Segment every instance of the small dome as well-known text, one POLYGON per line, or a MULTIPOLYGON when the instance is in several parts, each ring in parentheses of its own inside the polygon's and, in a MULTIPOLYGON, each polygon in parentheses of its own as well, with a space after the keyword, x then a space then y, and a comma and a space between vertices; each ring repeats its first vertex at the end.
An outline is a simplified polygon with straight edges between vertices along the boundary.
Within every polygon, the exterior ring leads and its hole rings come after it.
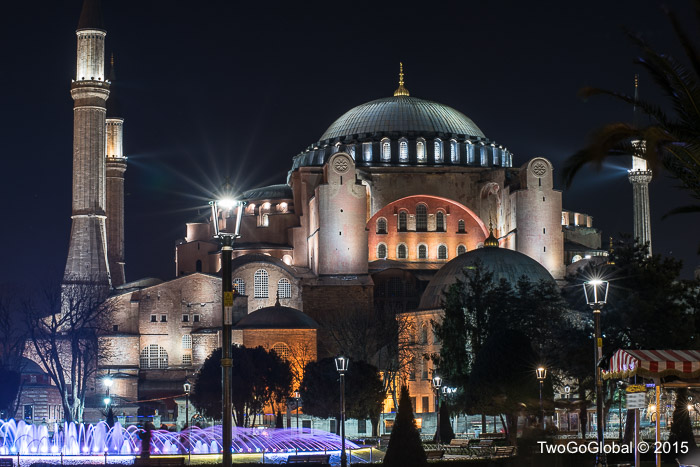
POLYGON ((279 184, 251 189, 243 193, 242 198, 244 200, 273 199, 292 199, 293 195, 291 187, 287 184, 279 184))
POLYGON ((318 329, 318 324, 310 317, 299 310, 289 307, 276 305, 274 306, 262 308, 249 314, 239 321, 233 328, 237 330, 248 329, 318 329))
POLYGON ((333 123, 321 137, 319 141, 331 140, 345 136, 366 133, 382 133, 395 132, 406 135, 410 132, 426 135, 437 133, 460 135, 471 137, 485 137, 482 131, 464 114, 448 106, 438 103, 404 95, 397 96, 374 100, 351 109, 333 123))
POLYGON ((441 308, 444 298, 443 294, 449 286, 455 283, 458 277, 464 280, 463 269, 471 266, 480 261, 493 275, 494 283, 504 279, 514 286, 522 276, 526 276, 530 281, 535 282, 541 280, 554 282, 553 278, 546 268, 535 260, 524 254, 516 251, 503 248, 488 247, 473 250, 458 256, 446 264, 433 276, 421 298, 419 309, 424 310, 441 308))

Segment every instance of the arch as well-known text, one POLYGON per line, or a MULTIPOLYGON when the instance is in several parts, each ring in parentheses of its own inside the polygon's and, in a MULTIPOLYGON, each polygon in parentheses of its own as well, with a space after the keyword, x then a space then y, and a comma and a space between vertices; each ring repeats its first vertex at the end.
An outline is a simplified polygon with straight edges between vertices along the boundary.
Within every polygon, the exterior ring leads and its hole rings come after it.
POLYGON ((426 244, 419 244, 418 247, 418 259, 428 259, 428 248, 426 244))
POLYGON ((391 159, 391 146, 390 141, 388 138, 384 138, 381 142, 381 161, 384 162, 389 162, 391 159))
POLYGON ((278 297, 281 299, 287 299, 291 298, 292 292, 291 284, 289 280, 285 278, 281 278, 278 282, 278 297))
POLYGON ((281 359, 286 360, 290 359, 291 352, 290 347, 286 343, 280 342, 276 342, 271 348, 281 359))
POLYGON ((443 244, 438 245, 437 254, 437 259, 442 260, 447 260, 448 258, 448 253, 447 246, 443 244))
POLYGON ((168 369, 168 355, 165 349, 157 344, 151 344, 142 349, 140 356, 140 368, 145 369, 168 369))
POLYGON ((454 163, 459 163, 459 148, 458 144, 456 140, 452 139, 451 141, 450 139, 450 152, 451 162, 454 163))
POLYGON ((372 144, 371 142, 367 142, 362 144, 363 159, 366 163, 372 161, 372 144))
POLYGON ((420 329, 419 343, 424 345, 428 343, 428 328, 426 323, 422 323, 420 329))
POLYGON ((458 233, 464 233, 466 232, 465 223, 464 219, 460 219, 459 221, 458 219, 458 233))
POLYGON ((582 260, 583 259, 582 256, 577 254, 578 255, 574 255, 572 259, 572 264, 582 260))
POLYGON ((268 272, 264 269, 260 269, 255 272, 254 277, 254 298, 269 298, 269 288, 268 284, 269 276, 268 272))
POLYGON ((434 159, 435 163, 442 163, 444 158, 443 157, 443 147, 442 140, 438 138, 437 137, 434 141, 434 159))
POLYGON ((239 295, 246 295, 246 293, 245 280, 241 278, 235 278, 233 281, 233 286, 236 291, 239 295))
POLYGON ((436 213, 436 231, 439 232, 445 232, 445 213, 442 211, 438 210, 436 213))
POLYGON ((467 161, 468 164, 473 164, 474 162, 474 146, 472 142, 470 141, 466 141, 467 161))
POLYGON ((186 334, 182 336, 182 349, 192 349, 192 337, 190 334, 186 334))
POLYGON ((386 234, 387 232, 387 222, 386 218, 382 217, 378 219, 377 218, 376 229, 376 233, 379 234, 386 234))
POLYGON ((196 272, 202 272, 202 261, 198 259, 195 266, 196 272))
POLYGON ((377 259, 386 259, 387 257, 387 249, 386 244, 382 243, 379 243, 377 247, 377 259))
POLYGON ((423 138, 419 138, 416 142, 416 148, 417 162, 420 163, 424 163, 427 161, 426 152, 425 141, 423 138))
POLYGON ((402 243, 400 243, 397 247, 397 251, 396 255, 397 259, 408 259, 408 250, 406 244, 402 243))
POLYGON ((416 207, 416 231, 423 231, 421 232, 427 231, 427 205, 422 203, 418 203, 416 207))
POLYGON ((399 141, 399 161, 402 162, 408 162, 409 158, 408 153, 408 142, 405 138, 401 138, 399 141))
POLYGON ((457 256, 464 254, 467 252, 467 249, 465 245, 461 244, 457 246, 457 256))
POLYGON ((397 226, 398 231, 403 232, 407 230, 407 211, 403 210, 399 212, 398 217, 398 228, 397 226))

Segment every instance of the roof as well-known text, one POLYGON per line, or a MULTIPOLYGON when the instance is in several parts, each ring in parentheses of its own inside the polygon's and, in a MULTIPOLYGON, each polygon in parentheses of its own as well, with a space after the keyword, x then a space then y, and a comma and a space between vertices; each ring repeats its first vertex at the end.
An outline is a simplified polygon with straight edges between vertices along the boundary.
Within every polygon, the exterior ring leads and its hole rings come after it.
POLYGON ((242 199, 247 200, 270 199, 292 199, 293 195, 291 187, 287 184, 277 184, 253 189, 243 192, 242 199))
POLYGON ((458 278, 464 280, 463 269, 473 267, 478 261, 492 273, 494 282, 505 279, 514 286, 522 276, 526 276, 530 281, 535 282, 541 280, 554 282, 553 278, 546 268, 535 260, 520 252, 504 248, 486 247, 473 250, 458 256, 450 261, 441 268, 430 281, 420 301, 419 310, 442 308, 443 296, 448 287, 456 282, 458 278))
POLYGON ((85 29, 92 29, 105 30, 102 12, 101 0, 84 0, 78 25, 78 30, 85 29))
POLYGON ((318 324, 309 316, 297 309, 279 305, 262 308, 249 314, 239 321, 233 328, 237 330, 246 329, 318 329, 318 324))
POLYGON ((288 265, 278 258, 272 256, 261 254, 246 254, 233 258, 232 263, 232 271, 234 271, 238 268, 244 265, 257 262, 276 265, 290 274, 296 277, 296 272, 294 268, 288 265))
POLYGON ((695 378, 700 377, 700 351, 696 350, 631 350, 619 349, 613 355, 610 361, 609 371, 603 373, 603 378, 625 378, 637 375, 652 378, 675 376, 686 378, 695 378))
POLYGON ((484 137, 483 132, 464 114, 448 106, 434 102, 406 96, 393 96, 372 101, 353 108, 336 120, 321 137, 321 141, 364 133, 385 133, 390 132, 427 134, 440 133, 470 136, 475 137, 484 137))

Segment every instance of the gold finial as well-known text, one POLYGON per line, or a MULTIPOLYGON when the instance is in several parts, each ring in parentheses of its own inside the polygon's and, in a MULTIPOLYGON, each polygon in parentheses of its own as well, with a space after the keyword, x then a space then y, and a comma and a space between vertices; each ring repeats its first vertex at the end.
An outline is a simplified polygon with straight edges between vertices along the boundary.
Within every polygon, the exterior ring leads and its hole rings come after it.
POLYGON ((401 61, 400 63, 399 84, 399 85, 398 89, 394 92, 394 96, 410 96, 409 92, 404 86, 404 79, 403 66, 401 61))
POLYGON ((113 69, 114 65, 114 54, 112 51, 110 61, 111 68, 112 67, 113 69))
POLYGON ((497 238, 494 235, 493 230, 493 226, 491 216, 489 216, 489 236, 485 239, 484 243, 484 247, 499 247, 499 243, 497 238))

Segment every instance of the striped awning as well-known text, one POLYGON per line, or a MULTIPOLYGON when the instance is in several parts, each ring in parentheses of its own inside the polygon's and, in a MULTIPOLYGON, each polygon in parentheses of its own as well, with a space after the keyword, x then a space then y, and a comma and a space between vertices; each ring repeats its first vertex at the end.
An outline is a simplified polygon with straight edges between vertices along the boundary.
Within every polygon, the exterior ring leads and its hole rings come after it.
POLYGON ((632 350, 618 349, 611 358, 609 371, 603 371, 603 378, 625 378, 637 375, 650 378, 657 378, 669 376, 676 376, 684 378, 695 378, 700 377, 700 351, 692 350, 632 350))

